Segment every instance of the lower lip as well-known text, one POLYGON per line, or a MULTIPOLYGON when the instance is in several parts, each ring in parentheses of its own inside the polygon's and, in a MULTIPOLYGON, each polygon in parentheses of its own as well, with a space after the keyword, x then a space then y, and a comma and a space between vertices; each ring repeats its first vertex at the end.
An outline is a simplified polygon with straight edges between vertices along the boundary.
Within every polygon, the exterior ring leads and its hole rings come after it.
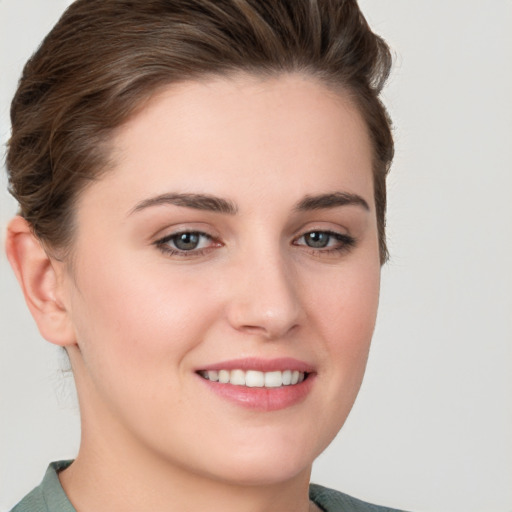
POLYGON ((205 385, 213 392, 225 399, 245 408, 257 411, 275 411, 285 409, 303 401, 311 391, 315 378, 315 374, 308 374, 307 378, 301 383, 294 385, 282 386, 277 388, 253 387, 239 386, 211 381, 198 376, 205 385))

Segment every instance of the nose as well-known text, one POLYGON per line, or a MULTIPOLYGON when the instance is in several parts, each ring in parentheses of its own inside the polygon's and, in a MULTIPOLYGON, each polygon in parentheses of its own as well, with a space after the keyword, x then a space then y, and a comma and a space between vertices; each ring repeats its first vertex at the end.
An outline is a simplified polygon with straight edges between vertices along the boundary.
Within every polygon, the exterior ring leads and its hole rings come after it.
POLYGON ((297 289, 297 281, 294 276, 293 266, 277 254, 271 255, 267 253, 247 258, 237 266, 233 273, 230 285, 230 299, 227 312, 228 320, 232 327, 241 332, 257 335, 269 340, 274 340, 285 337, 291 331, 298 326, 301 310, 301 303, 297 289))

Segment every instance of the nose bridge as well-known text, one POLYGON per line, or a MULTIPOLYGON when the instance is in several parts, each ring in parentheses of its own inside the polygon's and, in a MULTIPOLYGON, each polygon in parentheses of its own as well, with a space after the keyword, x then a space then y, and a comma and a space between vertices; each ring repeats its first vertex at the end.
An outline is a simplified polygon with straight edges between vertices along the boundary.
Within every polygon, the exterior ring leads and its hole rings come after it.
POLYGON ((285 256, 279 243, 271 243, 267 241, 253 244, 241 253, 235 265, 235 273, 228 315, 230 323, 238 330, 261 335, 268 339, 275 339, 283 336, 297 325, 301 308, 292 266, 285 256))

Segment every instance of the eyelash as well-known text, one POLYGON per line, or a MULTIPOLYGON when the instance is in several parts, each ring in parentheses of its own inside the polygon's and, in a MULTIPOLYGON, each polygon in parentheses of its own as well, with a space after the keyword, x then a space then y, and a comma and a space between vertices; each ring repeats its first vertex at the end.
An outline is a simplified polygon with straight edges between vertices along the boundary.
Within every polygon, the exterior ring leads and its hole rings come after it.
MULTIPOLYGON (((157 248, 166 255, 186 258, 201 257, 222 244, 209 234, 199 231, 189 231, 185 230, 170 234, 154 242, 157 248), (188 250, 173 248, 168 244, 171 242, 176 243, 179 237, 185 235, 196 236, 210 241, 210 246, 199 249, 192 249, 188 250)), ((356 245, 357 241, 354 237, 344 234, 329 230, 310 230, 294 240, 292 245, 303 247, 311 253, 317 255, 324 255, 339 254, 350 251, 356 245), (317 248, 309 246, 305 243, 297 243, 302 239, 313 234, 320 235, 328 235, 327 245, 331 242, 333 238, 338 242, 334 247, 321 247, 317 248)))

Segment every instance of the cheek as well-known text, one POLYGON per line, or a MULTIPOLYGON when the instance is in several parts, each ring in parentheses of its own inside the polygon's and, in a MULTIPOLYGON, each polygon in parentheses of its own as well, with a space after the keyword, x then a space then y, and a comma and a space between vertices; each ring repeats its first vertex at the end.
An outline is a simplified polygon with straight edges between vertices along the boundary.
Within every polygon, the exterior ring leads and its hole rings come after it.
POLYGON ((380 284, 380 266, 377 257, 375 263, 362 260, 347 262, 347 265, 334 268, 320 279, 315 279, 315 289, 310 291, 308 305, 309 323, 312 334, 319 335, 318 343, 322 345, 322 349, 317 352, 320 356, 318 377, 323 399, 321 413, 323 419, 322 424, 315 425, 312 437, 318 440, 318 453, 324 450, 343 426, 357 396, 364 374, 376 317, 380 284))
MULTIPOLYGON (((105 417, 115 416, 116 420, 133 427, 140 433, 151 433, 151 428, 169 424, 173 419, 172 412, 188 410, 189 405, 179 404, 186 399, 183 390, 190 368, 190 355, 203 340, 209 324, 216 318, 215 304, 205 299, 211 292, 201 279, 192 280, 183 272, 174 272, 151 265, 138 264, 132 259, 125 261, 120 257, 112 257, 112 261, 104 260, 97 267, 97 271, 87 273, 87 280, 78 278, 78 288, 74 296, 75 324, 81 356, 75 375, 79 389, 88 401, 88 406, 104 412, 105 417)), ((188 424, 184 421, 182 427, 188 424)))
POLYGON ((104 365, 108 363, 111 368, 130 368, 135 372, 141 372, 149 365, 177 365, 185 354, 201 341, 201 334, 207 324, 216 315, 214 303, 205 299, 210 296, 207 280, 187 278, 186 272, 178 272, 152 265, 140 264, 132 259, 128 261, 119 256, 112 256, 97 263, 96 272, 82 272, 78 274, 78 288, 73 299, 74 321, 80 346, 85 363, 104 365), (88 279, 79 279, 86 275, 88 279))
POLYGON ((315 309, 318 315, 318 322, 320 322, 332 349, 345 352, 349 348, 356 353, 360 350, 366 351, 369 345, 374 328, 378 305, 380 284, 380 268, 377 264, 371 266, 360 264, 339 271, 338 275, 333 276, 325 282, 325 292, 316 294, 320 298, 316 302, 315 309))
POLYGON ((350 408, 358 392, 364 373, 377 313, 380 284, 380 266, 378 262, 368 265, 363 261, 340 269, 325 282, 326 293, 316 293, 317 299, 314 303, 314 319, 313 324, 317 326, 326 347, 322 364, 331 371, 326 372, 331 381, 325 384, 330 388, 331 396, 335 396, 346 405, 339 410, 350 408))

